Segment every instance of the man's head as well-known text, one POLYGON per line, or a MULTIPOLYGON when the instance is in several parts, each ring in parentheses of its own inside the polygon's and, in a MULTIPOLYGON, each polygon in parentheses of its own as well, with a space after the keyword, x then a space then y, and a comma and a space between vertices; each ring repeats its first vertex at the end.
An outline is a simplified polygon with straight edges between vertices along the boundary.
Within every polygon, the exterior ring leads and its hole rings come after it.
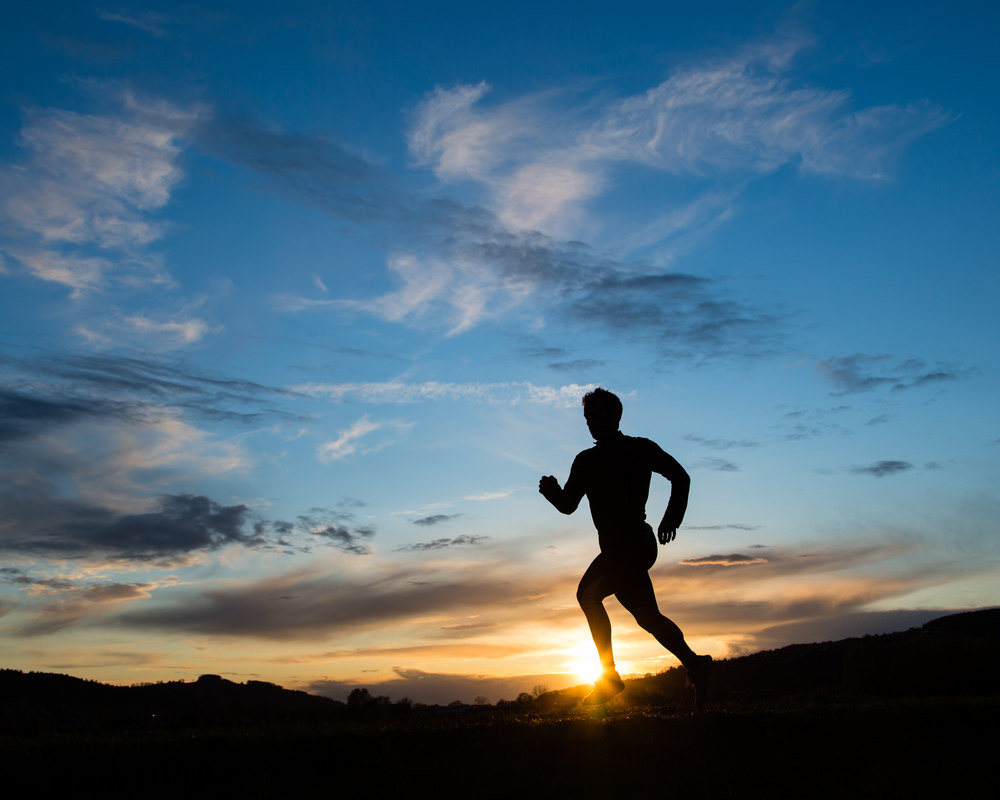
POLYGON ((582 400, 585 418, 592 436, 597 441, 617 433, 623 410, 620 399, 611 392, 599 387, 586 394, 582 400))

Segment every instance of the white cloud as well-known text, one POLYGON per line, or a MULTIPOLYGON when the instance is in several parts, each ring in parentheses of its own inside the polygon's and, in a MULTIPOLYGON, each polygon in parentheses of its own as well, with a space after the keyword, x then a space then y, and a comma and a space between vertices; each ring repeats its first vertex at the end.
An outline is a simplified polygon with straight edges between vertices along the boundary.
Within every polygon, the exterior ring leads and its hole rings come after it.
POLYGON ((671 241, 669 248, 660 248, 658 259, 660 263, 667 263, 680 251, 684 251, 733 216, 736 196, 735 190, 731 192, 707 193, 684 205, 667 210, 651 221, 632 231, 624 231, 623 246, 626 252, 660 242, 671 241))
POLYGON ((116 115, 91 115, 58 109, 31 109, 20 137, 26 158, 0 172, 0 188, 3 194, 0 216, 7 251, 37 277, 71 287, 76 295, 100 288, 116 272, 123 281, 147 283, 167 281, 156 258, 145 249, 163 235, 166 226, 153 215, 169 202, 171 193, 184 176, 177 162, 180 138, 196 118, 198 111, 184 111, 163 103, 149 103, 126 92, 119 97, 120 109, 116 115))
POLYGON ((172 18, 165 14, 149 11, 133 14, 123 11, 112 12, 110 11, 98 10, 97 15, 105 21, 121 23, 133 27, 158 38, 163 38, 166 34, 166 28, 172 18))
POLYGON ((403 429, 412 427, 412 423, 407 423, 400 420, 393 420, 377 422, 371 421, 366 415, 355 421, 350 427, 340 432, 338 439, 327 442, 320 446, 317 451, 317 458, 324 463, 330 463, 347 457, 358 452, 363 454, 374 452, 387 446, 390 442, 383 440, 377 444, 361 447, 360 440, 377 431, 385 429, 403 429))
POLYGON ((730 59, 683 69, 641 95, 626 98, 606 108, 599 121, 582 134, 578 144, 583 157, 643 163, 672 173, 769 172, 791 162, 807 173, 839 175, 857 179, 882 178, 890 152, 949 121, 946 113, 928 103, 905 106, 890 105, 852 111, 849 91, 795 86, 786 75, 794 58, 807 42, 791 39, 767 47, 749 47, 730 59), (774 58, 778 50, 784 50, 783 58, 774 58))
POLYGON ((811 42, 803 37, 785 36, 747 46, 731 57, 686 66, 644 92, 614 101, 557 109, 555 93, 521 98, 487 108, 481 104, 488 88, 484 83, 434 90, 417 109, 409 147, 419 163, 430 165, 442 180, 475 179, 489 190, 493 209, 504 222, 518 229, 533 228, 554 236, 570 236, 572 230, 585 231, 593 223, 583 215, 584 204, 598 196, 611 181, 605 174, 613 165, 638 164, 677 175, 725 177, 738 182, 792 163, 805 173, 872 179, 884 178, 891 154, 913 139, 948 122, 948 115, 928 103, 853 110, 849 91, 797 85, 791 77, 794 61, 811 42))
POLYGON ((333 384, 311 383, 290 387, 293 391, 315 396, 323 396, 340 402, 349 398, 369 403, 407 403, 448 399, 514 405, 524 402, 540 403, 565 407, 579 404, 582 395, 594 388, 594 384, 570 384, 556 387, 538 386, 528 382, 486 383, 468 383, 464 384, 432 381, 413 383, 393 381, 333 384))
POLYGON ((484 81, 474 86, 459 85, 452 89, 435 88, 418 108, 416 122, 409 135, 409 149, 420 164, 431 164, 438 177, 447 180, 466 177, 482 179, 501 156, 497 145, 512 140, 515 127, 510 118, 486 118, 471 109, 490 88, 484 81))
POLYGON ((330 299, 316 300, 291 296, 277 297, 278 308, 293 312, 317 308, 345 308, 362 310, 389 321, 432 327, 444 326, 449 336, 463 332, 513 306, 530 293, 530 286, 526 279, 499 278, 494 271, 472 259, 458 258, 447 259, 404 253, 390 257, 388 266, 402 284, 398 289, 368 300, 330 299))
POLYGON ((201 319, 191 318, 182 320, 158 322, 141 316, 126 317, 124 321, 139 333, 155 337, 162 347, 175 347, 195 343, 211 332, 218 329, 201 319))
POLYGON ((595 170, 585 170, 571 159, 563 163, 532 163, 519 168, 498 187, 500 220, 511 227, 522 230, 544 230, 553 234, 565 234, 570 230, 581 212, 580 205, 599 194, 603 184, 595 170))
POLYGON ((513 490, 504 490, 506 491, 484 492, 473 495, 466 496, 462 499, 473 501, 487 501, 504 498, 512 494, 513 490))
POLYGON ((101 347, 115 346, 125 343, 133 347, 139 346, 154 351, 168 351, 194 344, 211 334, 221 332, 222 326, 182 312, 173 318, 161 315, 156 318, 141 314, 123 315, 115 309, 106 309, 103 316, 76 326, 75 332, 89 343, 101 347))
POLYGON ((31 274, 43 280, 62 284, 73 288, 74 297, 86 291, 98 289, 103 282, 105 274, 114 269, 114 263, 108 259, 73 255, 64 255, 51 251, 42 250, 36 251, 24 251, 17 248, 7 251, 25 266, 31 274))

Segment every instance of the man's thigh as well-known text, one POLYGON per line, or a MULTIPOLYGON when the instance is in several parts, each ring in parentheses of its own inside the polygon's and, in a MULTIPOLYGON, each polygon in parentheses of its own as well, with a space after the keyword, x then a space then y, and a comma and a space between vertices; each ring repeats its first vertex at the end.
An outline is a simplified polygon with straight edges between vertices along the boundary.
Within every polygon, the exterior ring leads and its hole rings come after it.
POLYGON ((601 602, 607 597, 615 593, 619 587, 616 575, 615 564, 603 553, 597 556, 586 571, 580 581, 577 592, 578 599, 582 602, 601 602))
POLYGON ((615 586, 614 594, 619 601, 632 615, 638 619, 659 613, 654 591, 647 571, 639 569, 631 569, 623 568, 616 576, 613 582, 615 586))

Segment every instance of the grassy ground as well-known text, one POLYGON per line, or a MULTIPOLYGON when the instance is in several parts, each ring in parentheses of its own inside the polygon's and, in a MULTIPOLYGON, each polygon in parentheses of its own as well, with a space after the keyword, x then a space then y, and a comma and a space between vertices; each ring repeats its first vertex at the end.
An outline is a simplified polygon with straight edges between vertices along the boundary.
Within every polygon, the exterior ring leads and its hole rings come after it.
POLYGON ((712 707, 701 713, 675 707, 611 707, 586 711, 576 707, 543 715, 492 712, 443 717, 233 726, 220 728, 6 735, 0 742, 0 749, 8 766, 6 784, 70 789, 76 794, 116 794, 236 793, 259 796, 323 790, 334 795, 429 797, 614 797, 630 791, 687 797, 728 797, 753 790, 775 797, 920 797, 976 790, 992 769, 1000 697, 887 701, 819 699, 712 707))

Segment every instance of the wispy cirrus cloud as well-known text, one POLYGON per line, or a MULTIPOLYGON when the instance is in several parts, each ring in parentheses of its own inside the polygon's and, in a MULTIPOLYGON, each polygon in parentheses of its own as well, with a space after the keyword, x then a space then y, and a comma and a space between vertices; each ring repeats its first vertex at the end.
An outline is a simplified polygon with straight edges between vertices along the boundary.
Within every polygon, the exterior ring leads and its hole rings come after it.
POLYGON ((469 330, 486 319, 498 317, 505 310, 518 304, 531 290, 526 280, 509 280, 498 276, 478 260, 460 257, 445 259, 436 256, 411 253, 398 253, 389 257, 387 267, 400 284, 399 288, 376 297, 362 300, 340 299, 310 299, 292 296, 283 296, 276 299, 279 310, 294 311, 310 309, 340 309, 364 311, 391 322, 403 322, 414 325, 440 327, 443 320, 447 325, 447 335, 452 336, 469 330))
POLYGON ((375 443, 362 445, 361 440, 378 431, 395 430, 405 430, 413 425, 401 420, 394 420, 372 421, 365 415, 341 431, 338 437, 319 446, 316 453, 319 460, 325 463, 341 460, 357 453, 363 454, 373 452, 387 446, 388 442, 384 437, 375 443))
POLYGON ((563 234, 568 219, 582 220, 581 206, 604 190, 609 170, 617 165, 640 164, 671 174, 749 176, 771 172, 786 164, 796 164, 801 172, 873 180, 886 176, 893 154, 913 139, 947 123, 951 116, 928 102, 854 109, 849 92, 798 85, 790 76, 794 61, 813 44, 807 36, 785 36, 748 44, 732 56, 681 66, 662 82, 632 96, 596 104, 588 100, 575 109, 556 93, 514 99, 488 108, 482 104, 490 87, 484 83, 434 89, 417 109, 410 134, 409 146, 418 163, 431 166, 441 180, 475 180, 490 189, 492 207, 506 225, 563 234))
POLYGON ((684 530, 734 530, 753 531, 758 529, 762 526, 756 525, 752 525, 744 523, 732 523, 728 524, 707 525, 695 526, 685 525, 684 530))
POLYGON ((101 319, 78 325, 75 330, 88 344, 104 347, 114 347, 126 340, 136 347, 140 342, 155 351, 173 350, 198 342, 208 335, 220 331, 222 326, 197 317, 187 316, 176 318, 165 318, 160 315, 155 318, 139 314, 124 316, 109 315, 101 319))
POLYGON ((164 341, 169 345, 182 345, 197 342, 214 327, 202 319, 193 318, 182 320, 159 321, 144 316, 134 315, 125 318, 124 322, 139 334, 148 336, 152 335, 156 337, 158 341, 164 341))
POLYGON ((760 446, 760 442, 753 440, 734 440, 715 438, 708 438, 696 435, 685 435, 683 438, 688 441, 696 442, 712 449, 725 450, 736 448, 755 448, 760 446))
POLYGON ((594 388, 594 384, 571 384, 559 386, 540 386, 527 382, 487 383, 459 383, 430 381, 410 383, 399 381, 383 382, 343 383, 337 384, 313 383, 295 385, 291 390, 305 395, 318 396, 340 401, 355 400, 371 403, 405 404, 424 401, 453 400, 516 405, 525 402, 570 406, 578 404, 580 396, 594 388))
POLYGON ((849 356, 832 357, 820 362, 817 367, 821 375, 835 388, 834 395, 845 395, 869 391, 887 386, 895 391, 900 391, 957 380, 963 376, 963 371, 948 365, 931 366, 921 359, 898 359, 888 355, 871 356, 860 352, 849 356))
POLYGON ((503 491, 484 492, 473 495, 465 496, 463 499, 474 501, 488 501, 498 499, 502 499, 509 496, 512 492, 512 490, 507 490, 503 491))
POLYGON ((67 352, 59 355, 43 353, 22 357, 0 354, 0 368, 11 391, 21 398, 16 402, 0 403, 0 431, 17 420, 26 420, 32 407, 40 409, 47 404, 76 408, 79 413, 142 420, 180 411, 193 416, 219 420, 254 422, 291 416, 277 407, 276 400, 294 398, 295 392, 193 367, 183 360, 150 353, 117 354, 113 355, 67 352))
POLYGON ((144 11, 136 13, 123 10, 102 10, 98 9, 97 14, 102 20, 126 25, 158 38, 166 36, 167 28, 172 21, 171 17, 167 14, 150 11, 144 11))
POLYGON ((278 309, 288 312, 356 311, 410 326, 443 329, 447 335, 459 335, 488 320, 527 313, 536 325, 550 319, 619 336, 626 334, 644 339, 667 356, 689 357, 770 352, 783 313, 754 307, 730 295, 723 280, 663 271, 648 262, 619 260, 579 241, 560 241, 543 233, 511 228, 492 211, 447 199, 410 193, 392 176, 329 138, 279 130, 250 119, 217 119, 200 127, 196 141, 215 155, 261 173, 275 190, 316 206, 333 215, 362 225, 387 251, 387 268, 398 287, 369 298, 332 297, 317 287, 316 297, 280 293, 275 299, 278 309))
POLYGON ((671 271, 670 252, 682 250, 734 214, 739 195, 749 182, 791 163, 805 173, 869 180, 888 174, 893 155, 913 139, 949 122, 948 114, 934 106, 915 104, 856 109, 849 92, 805 86, 795 80, 794 63, 811 44, 806 37, 789 36, 749 44, 730 57, 683 65, 644 92, 618 99, 584 97, 584 92, 545 92, 488 106, 488 86, 482 83, 434 89, 412 113, 409 143, 416 164, 430 167, 441 182, 437 194, 411 191, 402 181, 332 138, 287 131, 247 118, 215 118, 199 126, 195 140, 204 150, 265 177, 268 186, 359 225, 386 253, 386 268, 397 287, 371 297, 333 297, 317 287, 315 296, 280 294, 276 304, 285 311, 355 311, 410 326, 463 334, 485 321, 522 317, 537 325, 565 324, 647 344, 663 357, 689 359, 769 354, 780 348, 788 312, 743 301, 725 280, 671 271), (664 207, 628 212, 629 219, 614 220, 614 210, 601 209, 602 227, 588 210, 607 195, 615 170, 636 165, 652 168, 667 183, 682 175, 688 188, 664 207), (483 190, 484 204, 476 205, 447 196, 456 180, 483 190), (627 256, 636 247, 651 255, 640 259, 627 256), (597 246, 602 228, 615 231, 597 246))

